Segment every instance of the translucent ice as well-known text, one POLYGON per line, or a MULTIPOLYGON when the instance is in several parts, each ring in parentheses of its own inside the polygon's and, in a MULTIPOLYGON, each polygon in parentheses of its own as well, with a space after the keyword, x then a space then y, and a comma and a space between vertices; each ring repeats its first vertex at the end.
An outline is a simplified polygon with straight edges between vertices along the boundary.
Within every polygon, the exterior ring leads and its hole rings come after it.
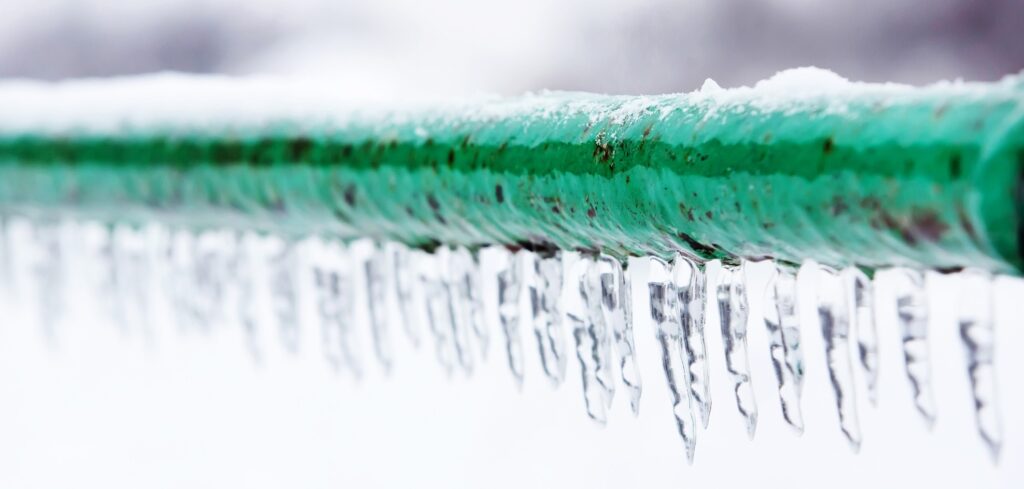
POLYGON ((733 381, 737 407, 740 413, 746 420, 748 437, 753 438, 756 429, 758 412, 751 380, 747 348, 747 330, 748 308, 743 266, 723 264, 717 289, 717 299, 719 311, 720 325, 725 351, 726 367, 733 381))
POLYGON ((961 291, 958 326, 967 361, 967 371, 971 385, 977 427, 980 435, 988 448, 993 461, 998 461, 1002 444, 1002 427, 997 397, 994 364, 995 336, 994 338, 993 283, 990 273, 978 270, 966 270, 960 274, 961 291))
POLYGON ((835 399, 841 429, 854 451, 860 450, 861 437, 857 409, 849 341, 850 331, 850 314, 846 283, 835 271, 826 267, 820 267, 818 275, 818 315, 824 342, 829 375, 835 399))
POLYGON ((606 325, 610 327, 621 379, 630 397, 630 407, 634 415, 638 415, 642 387, 640 374, 636 356, 633 331, 632 304, 632 296, 629 277, 624 271, 621 263, 615 258, 602 254, 598 260, 598 272, 600 276, 602 308, 606 325))
POLYGON ((679 319, 676 293, 668 264, 658 258, 651 257, 649 261, 649 274, 648 289, 650 300, 650 316, 655 328, 655 336, 660 351, 662 368, 665 375, 672 403, 672 411, 678 432, 683 441, 688 463, 692 464, 695 451, 697 426, 694 414, 694 401, 691 396, 687 380, 687 360, 682 346, 683 334, 679 319))
POLYGON ((791 269, 781 265, 775 265, 775 269, 766 289, 764 308, 764 319, 770 342, 770 354, 777 381, 781 407, 784 419, 799 433, 803 432, 804 427, 800 403, 803 374, 803 357, 801 349, 800 328, 796 305, 796 273, 791 269))
POLYGON ((895 279, 897 316, 901 331, 904 357, 907 375, 911 385, 915 405, 930 429, 934 424, 936 413, 931 384, 930 349, 928 343, 928 330, 929 322, 926 297, 925 280, 923 271, 904 268, 892 269, 895 279))
POLYGON ((704 332, 704 306, 706 299, 706 276, 699 265, 681 255, 677 255, 672 266, 673 281, 677 298, 678 310, 683 336, 683 346, 686 352, 688 382, 691 395, 699 409, 700 418, 704 427, 708 426, 711 408, 709 369, 706 356, 706 344, 704 332))
POLYGON ((531 271, 529 290, 530 305, 534 334, 537 342, 543 370, 548 379, 556 386, 560 385, 564 379, 566 368, 566 347, 559 304, 563 283, 563 267, 561 253, 545 257, 530 253, 527 266, 531 271))

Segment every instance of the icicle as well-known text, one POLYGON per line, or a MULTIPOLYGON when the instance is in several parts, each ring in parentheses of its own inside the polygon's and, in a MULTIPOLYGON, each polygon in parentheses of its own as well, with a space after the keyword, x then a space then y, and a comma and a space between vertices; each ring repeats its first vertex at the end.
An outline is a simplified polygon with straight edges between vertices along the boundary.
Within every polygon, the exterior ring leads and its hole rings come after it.
POLYGON ((223 318, 223 301, 226 277, 226 250, 219 234, 214 232, 207 232, 198 235, 192 242, 193 248, 192 274, 193 288, 191 292, 192 299, 191 304, 194 318, 199 325, 208 330, 223 318))
POLYGON ((722 264, 717 293, 721 331, 723 339, 727 369, 733 381, 737 408, 746 421, 748 438, 753 439, 757 424, 758 412, 751 379, 747 348, 747 331, 748 309, 743 263, 738 266, 722 264))
POLYGON ((803 433, 804 427, 800 402, 803 374, 803 356, 801 350, 800 330, 796 299, 796 275, 791 269, 775 264, 773 275, 767 286, 764 305, 764 319, 770 342, 770 354, 777 380, 781 407, 784 419, 799 433, 803 433))
POLYGON ((621 263, 616 259, 607 255, 600 255, 599 261, 602 307, 606 324, 609 325, 614 338, 614 345, 622 381, 628 391, 630 398, 630 407, 634 415, 638 415, 642 386, 635 350, 632 319, 632 296, 629 277, 624 272, 621 263))
POLYGON ((280 249, 270 257, 270 287, 272 308, 278 327, 279 339, 287 351, 294 353, 298 351, 299 341, 299 322, 296 285, 294 273, 297 263, 297 244, 290 241, 280 242, 280 249))
POLYGON ((423 253, 417 254, 417 264, 420 272, 426 299, 428 324, 430 332, 434 340, 437 358, 440 364, 447 374, 451 375, 459 355, 455 335, 451 307, 450 291, 444 278, 446 257, 442 257, 444 248, 438 248, 438 253, 431 255, 423 253))
POLYGON ((466 247, 460 247, 453 250, 450 256, 450 278, 453 290, 453 297, 456 316, 461 325, 460 327, 472 332, 479 346, 481 358, 485 358, 489 337, 482 316, 482 310, 479 269, 476 259, 466 247))
POLYGON ((64 291, 65 281, 65 268, 63 252, 61 244, 61 228, 57 222, 36 223, 32 230, 36 248, 40 254, 39 259, 34 268, 35 279, 37 286, 36 292, 39 316, 44 335, 51 341, 56 341, 58 324, 64 311, 65 303, 64 291))
POLYGON ((247 348, 255 361, 260 362, 264 355, 259 336, 259 321, 257 317, 256 278, 255 270, 256 264, 253 247, 253 236, 246 234, 240 234, 237 239, 239 244, 232 265, 234 269, 233 274, 237 286, 236 309, 236 315, 244 334, 247 348))
POLYGON ((677 312, 680 316, 683 334, 683 345, 688 363, 687 373, 690 392, 698 408, 703 427, 707 429, 711 410, 711 403, 709 377, 709 368, 706 357, 706 345, 704 333, 704 305, 706 297, 706 277, 699 265, 682 256, 677 254, 672 267, 673 280, 678 299, 678 308, 677 312))
POLYGON ((466 298, 461 289, 464 282, 463 277, 456 271, 461 268, 457 251, 446 247, 440 247, 435 251, 435 255, 438 259, 440 278, 444 296, 447 300, 447 323, 451 328, 451 336, 453 340, 458 363, 467 374, 472 372, 474 365, 472 346, 472 328, 464 311, 468 310, 464 302, 466 298))
POLYGON ((523 349, 520 328, 519 299, 522 286, 521 276, 522 264, 522 257, 526 256, 526 251, 514 254, 503 248, 493 247, 494 251, 499 262, 496 275, 497 291, 497 312, 499 323, 505 339, 505 347, 509 368, 518 386, 522 385, 524 373, 523 366, 523 349))
POLYGON ((125 333, 137 329, 144 333, 148 333, 148 305, 147 286, 149 282, 149 276, 147 260, 147 243, 143 234, 126 227, 115 227, 107 234, 108 238, 104 247, 103 253, 107 263, 109 275, 105 286, 108 290, 113 319, 125 333))
POLYGON ((650 315, 655 327, 656 339, 660 349, 662 366, 667 382, 672 402, 672 411, 678 431, 684 443, 688 463, 692 464, 694 459, 697 427, 693 411, 694 403, 686 382, 687 360, 683 357, 682 342, 682 329, 678 319, 677 308, 677 295, 671 280, 667 262, 652 256, 649 260, 649 280, 648 287, 650 298, 650 315))
POLYGON ((607 334, 603 334, 604 328, 600 307, 599 286, 594 272, 595 262, 587 256, 576 261, 567 280, 569 286, 566 313, 576 346, 576 354, 580 366, 585 406, 588 416, 602 426, 607 422, 607 400, 609 395, 607 386, 603 385, 600 375, 601 369, 607 367, 608 359, 602 357, 604 343, 608 343, 607 334), (602 324, 595 324, 598 320, 602 324))
POLYGON ((416 292, 416 271, 413 265, 413 252, 401 243, 392 242, 387 244, 386 248, 391 254, 393 266, 393 280, 403 329, 413 346, 418 348, 422 340, 422 323, 420 310, 422 306, 421 299, 416 292))
POLYGON ((877 405, 878 354, 877 331, 874 314, 874 306, 873 285, 865 273, 856 267, 847 267, 841 273, 849 292, 849 299, 851 306, 851 323, 854 327, 857 340, 857 349, 859 362, 864 372, 864 377, 869 399, 872 405, 877 405))
POLYGON ((11 219, 7 216, 0 215, 0 287, 3 287, 6 291, 10 292, 14 289, 13 270, 13 253, 11 237, 11 219))
POLYGON ((375 355, 385 374, 390 373, 393 358, 388 311, 387 297, 388 283, 387 260, 388 254, 373 243, 370 255, 363 264, 367 289, 367 303, 369 315, 371 333, 375 355))
POLYGON ((560 385, 564 379, 566 368, 566 347, 561 321, 561 312, 558 301, 561 295, 563 280, 563 272, 562 257, 560 253, 547 257, 540 257, 531 253, 529 267, 533 271, 530 281, 530 301, 534 334, 537 341, 542 365, 545 374, 555 387, 560 385))
POLYGON ((859 450, 861 440, 849 343, 850 313, 845 281, 841 279, 835 271, 826 267, 820 267, 818 275, 818 314, 824 342, 829 375, 835 398, 841 429, 855 452, 859 450))
POLYGON ((363 367, 356 345, 354 319, 353 279, 349 273, 348 255, 343 245, 336 243, 327 243, 327 255, 321 263, 313 268, 318 299, 317 307, 321 329, 321 342, 325 357, 330 365, 336 369, 347 368, 357 380, 362 377, 363 367))
POLYGON ((931 385, 930 354, 928 343, 928 316, 924 273, 918 270, 898 268, 892 270, 898 279, 896 298, 897 315, 901 330, 904 356, 907 375, 912 387, 913 397, 917 409, 924 418, 929 429, 934 425, 936 413, 931 385))
POLYGON ((997 396, 994 363, 995 340, 993 303, 992 299, 994 285, 992 277, 988 272, 977 270, 966 270, 959 275, 961 286, 961 294, 958 325, 966 356, 968 374, 971 385, 977 428, 990 453, 993 463, 998 462, 1001 450, 1003 436, 997 396))

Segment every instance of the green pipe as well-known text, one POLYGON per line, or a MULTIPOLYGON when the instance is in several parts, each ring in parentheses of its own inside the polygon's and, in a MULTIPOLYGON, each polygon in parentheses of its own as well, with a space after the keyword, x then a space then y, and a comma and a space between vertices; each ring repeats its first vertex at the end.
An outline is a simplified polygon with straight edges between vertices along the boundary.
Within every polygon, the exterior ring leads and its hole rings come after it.
POLYGON ((349 113, 311 119, 285 114, 255 123, 149 122, 90 129, 87 117, 66 115, 56 124, 18 124, 18 113, 0 116, 0 213, 52 218, 65 216, 128 223, 159 221, 175 226, 233 228, 297 235, 324 234, 346 239, 358 236, 401 241, 414 246, 503 244, 539 248, 598 250, 618 256, 687 254, 704 259, 772 258, 795 263, 809 258, 831 266, 908 266, 944 269, 971 267, 1016 274, 1024 268, 1024 77, 987 84, 949 84, 912 88, 867 85, 829 91, 777 95, 756 89, 644 97, 551 93, 435 109, 349 113))

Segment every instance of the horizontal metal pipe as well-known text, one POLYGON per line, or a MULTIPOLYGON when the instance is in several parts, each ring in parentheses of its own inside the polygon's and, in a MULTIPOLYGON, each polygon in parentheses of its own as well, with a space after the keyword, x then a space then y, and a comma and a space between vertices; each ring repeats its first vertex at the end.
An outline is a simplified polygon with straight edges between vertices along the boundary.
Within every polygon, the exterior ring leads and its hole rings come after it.
MULTIPOLYGON (((106 122, 98 125, 85 104, 96 102, 71 86, 0 86, 0 151, 0 213, 54 218, 68 216, 129 223, 153 220, 194 228, 215 227, 398 240, 415 246, 504 244, 527 247, 598 250, 619 256, 687 254, 704 259, 772 258, 795 262, 810 259, 834 266, 976 267, 1009 274, 1021 271, 1024 164, 1024 82, 1017 76, 992 84, 944 84, 921 88, 849 84, 791 87, 782 84, 651 97, 550 93, 458 104, 444 108, 366 111, 328 106, 305 113, 285 110, 287 101, 239 97, 254 106, 272 102, 278 109, 254 116, 146 116, 147 105, 96 108, 106 122)), ((163 104, 201 105, 204 82, 193 80, 184 91, 136 79, 123 92, 165 94, 163 104)))

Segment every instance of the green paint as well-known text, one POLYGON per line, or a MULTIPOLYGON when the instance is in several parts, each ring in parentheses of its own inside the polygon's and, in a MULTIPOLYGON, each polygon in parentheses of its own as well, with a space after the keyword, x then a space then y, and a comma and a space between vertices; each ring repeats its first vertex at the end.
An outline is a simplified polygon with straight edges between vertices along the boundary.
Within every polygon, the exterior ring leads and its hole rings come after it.
POLYGON ((1009 274, 1021 271, 1022 173, 1024 166, 1024 85, 1003 83, 982 91, 866 93, 850 100, 806 99, 779 109, 745 103, 718 105, 689 95, 637 98, 563 94, 533 97, 539 108, 488 117, 468 108, 465 112, 410 112, 407 117, 371 117, 333 124, 283 120, 265 127, 226 127, 221 130, 191 131, 187 128, 128 128, 114 135, 84 132, 0 132, 0 211, 45 216, 62 215, 130 223, 154 220, 192 228, 223 227, 302 235, 318 233, 345 238, 364 236, 426 246, 436 243, 478 245, 499 243, 570 249, 598 249, 618 256, 651 254, 666 257, 677 251, 705 258, 770 257, 795 263, 810 258, 829 265, 954 267, 971 266, 1009 274))

